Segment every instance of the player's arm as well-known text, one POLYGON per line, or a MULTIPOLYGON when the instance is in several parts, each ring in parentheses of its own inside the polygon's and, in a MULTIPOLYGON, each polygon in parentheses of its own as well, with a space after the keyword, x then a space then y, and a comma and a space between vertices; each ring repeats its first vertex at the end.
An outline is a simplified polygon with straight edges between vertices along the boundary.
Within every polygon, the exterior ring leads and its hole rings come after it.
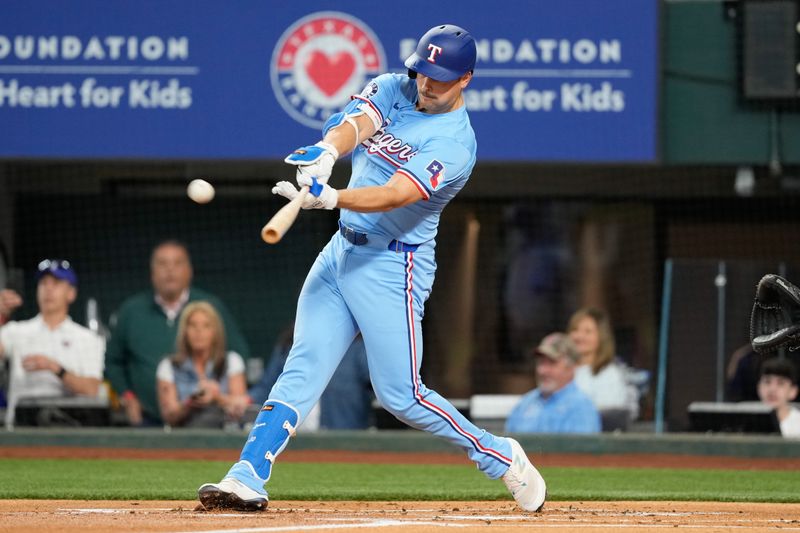
POLYGON ((402 207, 418 201, 424 198, 417 186, 409 179, 396 172, 385 185, 339 190, 336 207, 359 212, 383 212, 402 207))
POLYGON ((371 137, 375 133, 377 129, 372 119, 365 113, 354 115, 349 115, 344 112, 345 116, 340 123, 334 127, 328 129, 323 138, 323 142, 335 147, 340 157, 349 153, 355 149, 358 145, 371 137))
MULTIPOLYGON (((340 208, 360 212, 383 212, 402 207, 426 198, 418 186, 413 183, 410 179, 399 173, 395 173, 386 184, 379 186, 371 186, 351 189, 335 190, 327 184, 317 185, 319 189, 318 194, 314 194, 313 186, 312 193, 307 195, 302 205, 303 209, 329 209, 340 208)), ((291 200, 297 196, 298 190, 294 185, 286 181, 277 183, 272 190, 273 194, 279 194, 291 200)), ((302 185, 311 186, 311 181, 301 177, 297 181, 302 185)))
POLYGON ((373 135, 377 130, 377 121, 367 113, 358 109, 354 100, 342 111, 331 116, 323 127, 323 140, 314 145, 306 146, 297 149, 285 158, 285 162, 297 167, 296 176, 299 182, 302 176, 323 185, 328 181, 336 160, 354 150, 359 144, 373 135))

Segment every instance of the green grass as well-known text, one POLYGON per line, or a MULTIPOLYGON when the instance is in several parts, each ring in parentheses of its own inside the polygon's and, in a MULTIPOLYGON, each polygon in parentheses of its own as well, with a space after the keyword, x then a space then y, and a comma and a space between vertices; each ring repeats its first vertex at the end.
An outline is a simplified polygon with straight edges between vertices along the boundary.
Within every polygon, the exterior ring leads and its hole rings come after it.
MULTIPOLYGON (((114 460, 70 460, 0 459, 0 498, 69 499, 194 499, 196 487, 205 482, 218 480, 227 470, 229 463, 201 461, 114 460)), ((800 474, 789 471, 751 471, 621 468, 546 468, 541 471, 548 482, 549 500, 689 500, 775 502, 800 502, 800 474)), ((502 482, 489 480, 475 469, 465 466, 439 466, 284 463, 278 465, 268 487, 273 498, 280 500, 510 500, 502 482)))

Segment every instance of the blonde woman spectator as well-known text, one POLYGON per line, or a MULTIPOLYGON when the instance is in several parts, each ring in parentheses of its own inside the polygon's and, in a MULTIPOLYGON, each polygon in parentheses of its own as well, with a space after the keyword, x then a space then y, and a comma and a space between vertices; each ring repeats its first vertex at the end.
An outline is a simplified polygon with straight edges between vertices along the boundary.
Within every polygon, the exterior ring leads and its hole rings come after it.
POLYGON ((615 341, 608 316, 605 312, 592 308, 583 308, 574 313, 569 321, 568 332, 582 358, 575 372, 575 381, 579 388, 589 396, 601 414, 617 411, 627 411, 629 419, 634 419, 638 414, 638 394, 635 387, 629 386, 626 381, 624 368, 615 361, 615 341))
POLYGON ((235 352, 226 350, 225 331, 219 314, 211 304, 205 301, 198 301, 187 304, 180 317, 176 341, 176 352, 172 357, 163 359, 159 365, 156 374, 158 398, 161 415, 166 424, 173 426, 209 427, 223 427, 226 420, 239 421, 249 402, 245 377, 245 366, 242 357, 235 352))

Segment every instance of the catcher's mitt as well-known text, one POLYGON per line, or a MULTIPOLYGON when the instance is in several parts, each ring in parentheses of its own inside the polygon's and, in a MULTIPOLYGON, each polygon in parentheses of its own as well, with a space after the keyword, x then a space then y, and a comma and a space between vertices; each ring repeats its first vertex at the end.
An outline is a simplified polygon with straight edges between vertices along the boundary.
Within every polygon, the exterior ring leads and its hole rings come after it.
POLYGON ((759 353, 771 352, 786 345, 791 351, 800 348, 800 289, 790 282, 780 276, 773 274, 767 274, 758 283, 754 305, 752 310, 750 338, 753 349, 759 353))

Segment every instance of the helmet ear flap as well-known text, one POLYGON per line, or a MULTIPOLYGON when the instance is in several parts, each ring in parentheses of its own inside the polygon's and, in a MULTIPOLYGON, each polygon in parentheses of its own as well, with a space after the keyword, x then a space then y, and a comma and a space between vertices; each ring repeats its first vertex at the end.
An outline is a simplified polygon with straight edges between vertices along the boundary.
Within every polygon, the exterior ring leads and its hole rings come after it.
POLYGON ((417 75, 417 72, 410 69, 408 69, 408 77, 411 79, 416 79, 417 75))

